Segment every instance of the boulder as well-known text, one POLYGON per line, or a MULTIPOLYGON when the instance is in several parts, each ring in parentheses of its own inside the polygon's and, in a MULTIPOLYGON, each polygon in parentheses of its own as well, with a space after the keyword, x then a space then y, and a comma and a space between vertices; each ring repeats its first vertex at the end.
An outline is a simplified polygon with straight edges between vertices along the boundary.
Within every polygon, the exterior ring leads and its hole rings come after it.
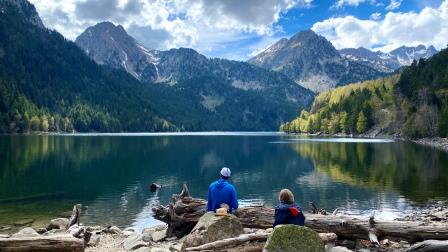
POLYGON ((45 228, 37 228, 36 231, 37 233, 42 234, 43 234, 47 232, 47 229, 45 228))
POLYGON ((48 230, 57 229, 66 229, 68 225, 69 221, 69 219, 65 218, 55 218, 57 219, 52 219, 49 223, 46 229, 48 230))
POLYGON ((236 237, 244 233, 244 230, 242 225, 238 218, 233 215, 218 216, 213 213, 206 213, 200 218, 198 222, 189 235, 187 235, 183 245, 184 248, 193 247, 220 240, 233 237, 236 237))
POLYGON ((148 242, 153 241, 152 239, 152 235, 156 232, 161 232, 166 233, 167 226, 164 224, 160 225, 158 225, 153 227, 147 228, 145 228, 142 232, 142 237, 143 241, 148 242))
POLYGON ((115 226, 109 226, 101 231, 104 233, 109 234, 120 234, 122 233, 121 229, 115 226))
POLYGON ((152 232, 151 238, 153 242, 158 242, 166 238, 166 232, 164 231, 157 231, 153 233, 152 232))
POLYGON ((87 246, 97 246, 100 242, 100 236, 98 235, 92 235, 88 243, 87 242, 87 246))
POLYGON ((269 236, 263 250, 264 252, 291 251, 317 252, 321 252, 325 250, 324 245, 318 234, 318 233, 307 227, 303 227, 294 225, 283 225, 281 226, 277 226, 269 236))
POLYGON ((142 240, 142 234, 135 234, 130 236, 123 241, 123 246, 125 250, 130 251, 135 250, 142 247, 146 247, 147 245, 147 243, 142 240))
POLYGON ((134 234, 136 232, 132 231, 124 230, 123 232, 122 230, 121 236, 124 237, 128 237, 134 234))
POLYGON ((23 238, 38 237, 40 236, 33 228, 27 227, 19 231, 19 232, 12 235, 11 238, 23 238))

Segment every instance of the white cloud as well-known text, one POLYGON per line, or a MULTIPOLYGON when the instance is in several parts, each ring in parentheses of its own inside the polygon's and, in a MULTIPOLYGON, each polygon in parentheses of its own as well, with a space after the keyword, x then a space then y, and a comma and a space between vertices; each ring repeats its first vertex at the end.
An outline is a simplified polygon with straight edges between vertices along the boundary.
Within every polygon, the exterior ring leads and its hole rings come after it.
POLYGON ((357 6, 361 3, 365 2, 367 0, 337 0, 335 4, 334 3, 333 8, 340 8, 347 5, 352 6, 357 6))
POLYGON ((207 52, 218 49, 227 43, 235 42, 250 36, 257 36, 272 35, 276 30, 273 24, 277 22, 282 14, 292 8, 311 6, 313 0, 247 0, 243 1, 237 0, 197 0, 193 1, 189 0, 30 0, 36 7, 46 26, 57 30, 69 39, 73 40, 88 27, 98 22, 107 20, 123 26, 132 34, 148 46, 158 49, 166 49, 176 47, 192 47, 202 52, 207 52))
POLYGON ((386 8, 386 10, 394 10, 400 7, 403 0, 391 0, 389 5, 386 8))
POLYGON ((357 47, 364 47, 373 49, 377 48, 385 51, 389 51, 403 45, 415 46, 419 44, 432 45, 439 49, 446 47, 448 39, 448 0, 446 0, 437 8, 433 8, 427 7, 417 13, 416 12, 400 13, 388 12, 383 19, 375 20, 363 20, 350 16, 331 18, 314 24, 312 30, 324 36, 331 41, 336 48, 357 47))
POLYGON ((377 12, 374 12, 376 13, 372 13, 370 16, 370 19, 374 20, 378 20, 381 19, 381 15, 382 17, 381 13, 377 12))
MULTIPOLYGON (((363 3, 367 3, 374 6, 384 6, 384 4, 383 3, 378 1, 379 0, 336 0, 336 1, 330 8, 330 10, 337 10, 342 8, 345 6, 349 6, 356 7, 363 3)), ((391 0, 393 1, 395 0, 391 0)), ((401 0, 397 0, 399 1, 401 0)))

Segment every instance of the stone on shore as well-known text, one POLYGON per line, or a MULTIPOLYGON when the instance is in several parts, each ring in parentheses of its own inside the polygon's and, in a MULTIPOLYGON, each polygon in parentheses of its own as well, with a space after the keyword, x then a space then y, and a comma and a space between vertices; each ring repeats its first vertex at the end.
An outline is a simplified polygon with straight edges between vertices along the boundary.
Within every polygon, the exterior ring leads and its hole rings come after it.
POLYGON ((19 231, 19 232, 12 235, 11 238, 23 238, 38 237, 40 236, 33 228, 27 227, 19 231))
POLYGON ((103 230, 104 233, 111 234, 120 234, 122 233, 121 229, 115 226, 110 226, 103 230))
POLYGON ((263 251, 268 252, 293 251, 302 252, 320 252, 324 251, 324 245, 318 234, 318 233, 307 227, 303 227, 294 225, 283 225, 275 228, 270 236, 269 236, 264 248, 263 251))
POLYGON ((184 248, 193 247, 220 240, 233 237, 236 237, 244 233, 244 230, 242 225, 238 218, 233 215, 218 216, 213 213, 206 213, 200 218, 198 222, 189 235, 187 235, 183 245, 184 248))
MULTIPOLYGON (((167 226, 164 224, 160 225, 159 225, 149 228, 145 228, 142 232, 142 237, 143 241, 148 242, 149 242, 153 241, 153 234, 157 232, 158 232, 162 233, 158 235, 157 234, 155 238, 157 238, 161 236, 161 235, 166 233, 167 226)), ((163 238, 165 238, 164 236, 163 238)))
POLYGON ((88 243, 87 242, 87 246, 93 247, 91 246, 97 246, 100 242, 100 236, 95 234, 93 235, 92 235, 88 243))
POLYGON ((135 234, 130 236, 123 241, 123 246, 125 250, 130 251, 135 250, 142 247, 146 247, 147 245, 147 243, 142 240, 142 234, 135 234))
POLYGON ((48 230, 57 229, 66 229, 68 225, 69 221, 69 219, 65 218, 55 218, 57 219, 52 219, 49 223, 46 229, 48 230))
POLYGON ((153 242, 158 242, 164 240, 166 237, 166 232, 164 231, 157 231, 155 232, 151 235, 151 237, 153 242))

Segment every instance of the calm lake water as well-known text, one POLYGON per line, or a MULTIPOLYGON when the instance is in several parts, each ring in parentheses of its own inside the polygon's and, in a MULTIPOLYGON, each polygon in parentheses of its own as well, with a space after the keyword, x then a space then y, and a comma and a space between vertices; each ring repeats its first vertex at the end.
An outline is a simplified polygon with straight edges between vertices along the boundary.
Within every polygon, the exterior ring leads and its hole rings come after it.
POLYGON ((434 149, 400 141, 372 139, 311 138, 271 133, 203 133, 198 134, 136 134, 114 135, 62 135, 0 136, 0 226, 12 226, 15 222, 25 219, 34 219, 32 226, 40 226, 64 212, 70 211, 74 203, 81 203, 89 208, 83 210, 82 222, 86 224, 117 225, 121 227, 131 226, 139 229, 159 223, 151 217, 151 207, 160 204, 167 204, 171 195, 180 192, 183 181, 188 182, 192 196, 206 198, 208 184, 218 178, 220 168, 225 165, 232 169, 232 182, 236 185, 241 205, 259 204, 276 205, 279 189, 289 188, 295 193, 296 199, 307 211, 310 200, 330 211, 338 207, 351 214, 370 214, 374 209, 378 218, 391 219, 417 208, 429 199, 448 199, 448 154, 434 149), (161 184, 163 188, 155 193, 150 192, 149 185, 153 182, 161 184))

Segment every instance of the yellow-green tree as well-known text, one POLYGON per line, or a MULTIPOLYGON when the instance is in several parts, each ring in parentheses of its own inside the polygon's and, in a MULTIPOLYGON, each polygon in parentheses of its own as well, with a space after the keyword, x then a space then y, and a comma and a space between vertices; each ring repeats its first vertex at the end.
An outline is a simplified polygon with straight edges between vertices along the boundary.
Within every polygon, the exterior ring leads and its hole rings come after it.
POLYGON ((33 131, 39 131, 40 129, 40 121, 39 117, 35 116, 32 116, 31 120, 30 121, 30 129, 33 131))
POLYGON ((345 112, 341 112, 339 116, 339 128, 340 132, 345 133, 347 133, 347 112, 343 111, 345 112))
POLYGON ((41 131, 46 132, 48 132, 49 128, 49 124, 48 117, 44 115, 44 117, 43 115, 41 119, 41 123, 40 127, 41 131))
POLYGON ((339 132, 339 115, 338 115, 335 113, 333 113, 329 122, 329 129, 328 129, 330 134, 334 134, 339 132))
POLYGON ((356 129, 358 133, 364 133, 366 130, 367 123, 367 119, 363 112, 361 111, 358 115, 358 121, 357 119, 356 129))

